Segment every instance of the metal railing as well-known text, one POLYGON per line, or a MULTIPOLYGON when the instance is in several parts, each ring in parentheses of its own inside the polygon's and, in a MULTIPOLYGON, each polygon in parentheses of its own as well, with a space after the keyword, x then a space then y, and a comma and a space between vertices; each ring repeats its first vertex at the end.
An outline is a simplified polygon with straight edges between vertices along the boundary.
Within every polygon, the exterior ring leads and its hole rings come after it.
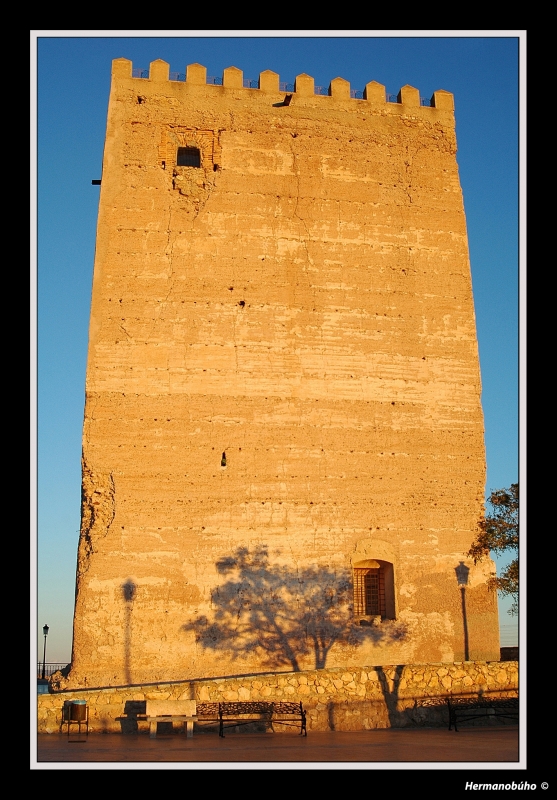
MULTIPOLYGON (((132 69, 132 77, 137 78, 149 78, 149 69, 132 69)), ((186 74, 178 72, 169 72, 169 79, 172 81, 186 82, 186 74)), ((279 82, 279 91, 289 93, 295 91, 295 85, 291 83, 279 82)), ((257 89, 259 86, 259 80, 249 79, 243 79, 243 88, 257 89)), ((223 82, 221 77, 211 76, 206 77, 206 84, 222 86, 223 82)), ((329 92, 328 87, 322 86, 314 86, 314 94, 322 96, 328 96, 329 92)), ((364 99, 364 95, 363 91, 350 89, 350 97, 353 99, 364 99)), ((390 103, 398 103, 398 94, 386 94, 386 101, 390 103)), ((420 96, 420 106, 431 107, 431 99, 420 96)))
MULTIPOLYGON (((63 669, 68 666, 68 662, 45 662, 45 678, 49 677, 57 671, 63 669)), ((43 662, 38 662, 37 669, 37 677, 42 679, 43 662)))
MULTIPOLYGON (((432 107, 432 103, 431 99, 420 96, 419 100, 420 102, 420 106, 427 107, 432 107)), ((387 94, 386 97, 387 102, 392 103, 398 103, 398 94, 387 94)))
POLYGON ((518 622, 515 624, 500 624, 500 647, 511 647, 519 645, 519 637, 518 622))

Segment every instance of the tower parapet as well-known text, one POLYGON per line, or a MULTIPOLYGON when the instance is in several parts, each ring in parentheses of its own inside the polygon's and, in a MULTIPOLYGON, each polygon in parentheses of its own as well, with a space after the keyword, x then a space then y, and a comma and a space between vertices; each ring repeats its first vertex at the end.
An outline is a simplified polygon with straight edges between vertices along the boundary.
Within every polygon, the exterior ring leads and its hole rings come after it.
POLYGON ((313 77, 304 73, 296 76, 292 92, 281 91, 280 76, 271 70, 266 70, 260 73, 258 81, 245 81, 242 70, 232 66, 224 69, 222 79, 207 79, 207 68, 197 63, 187 65, 185 73, 181 73, 178 80, 170 72, 170 65, 160 59, 152 62, 148 70, 134 70, 131 61, 123 58, 113 60, 112 74, 115 79, 147 80, 160 82, 166 80, 178 85, 203 86, 209 91, 216 91, 224 89, 239 91, 256 91, 285 96, 291 95, 298 101, 309 100, 327 103, 352 101, 356 104, 373 105, 377 111, 381 105, 390 110, 402 105, 404 111, 411 109, 424 108, 435 109, 436 112, 449 112, 454 114, 454 98, 451 92, 437 89, 429 99, 421 97, 418 89, 409 85, 402 86, 397 95, 396 103, 390 102, 385 91, 385 86, 375 81, 368 82, 362 92, 351 89, 350 82, 341 77, 337 77, 331 80, 326 94, 317 87, 313 77))

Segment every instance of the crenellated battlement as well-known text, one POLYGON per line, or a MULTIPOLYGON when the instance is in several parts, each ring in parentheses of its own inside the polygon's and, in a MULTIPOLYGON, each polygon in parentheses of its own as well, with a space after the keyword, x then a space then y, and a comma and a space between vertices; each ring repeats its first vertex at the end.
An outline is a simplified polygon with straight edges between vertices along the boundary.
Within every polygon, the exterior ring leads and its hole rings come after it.
POLYGON ((270 70, 262 71, 257 80, 244 78, 242 70, 232 66, 224 69, 222 77, 207 76, 206 67, 196 63, 187 65, 185 73, 170 72, 170 65, 161 59, 151 62, 149 70, 134 68, 130 60, 123 58, 113 60, 112 72, 113 78, 157 81, 181 82, 191 86, 204 86, 219 89, 256 91, 283 96, 282 100, 287 100, 307 98, 342 103, 364 103, 375 107, 399 105, 406 109, 417 108, 429 108, 447 112, 454 112, 454 98, 452 93, 444 90, 436 90, 429 99, 421 97, 418 89, 408 85, 402 86, 397 95, 387 94, 385 86, 375 81, 368 82, 362 90, 352 89, 348 81, 340 77, 332 79, 328 87, 316 86, 313 77, 304 73, 297 75, 293 84, 281 82, 278 74, 270 70))

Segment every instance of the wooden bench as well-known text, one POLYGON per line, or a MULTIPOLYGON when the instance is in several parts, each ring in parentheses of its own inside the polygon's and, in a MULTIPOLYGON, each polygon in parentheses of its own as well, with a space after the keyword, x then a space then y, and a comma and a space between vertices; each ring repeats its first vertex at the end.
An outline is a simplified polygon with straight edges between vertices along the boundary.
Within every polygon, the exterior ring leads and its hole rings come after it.
POLYGON ((194 723, 197 719, 195 700, 146 700, 146 719, 149 724, 150 738, 156 738, 157 732, 157 727, 159 722, 171 723, 180 722, 184 724, 184 729, 188 738, 193 737, 193 729, 194 723))
POLYGON ((275 725, 279 725, 300 727, 300 735, 307 736, 306 719, 306 714, 301 702, 285 702, 281 701, 267 702, 232 701, 217 703, 197 703, 197 721, 208 725, 219 724, 219 736, 224 737, 225 728, 235 727, 257 723, 263 723, 266 729, 270 727, 273 731, 275 725))

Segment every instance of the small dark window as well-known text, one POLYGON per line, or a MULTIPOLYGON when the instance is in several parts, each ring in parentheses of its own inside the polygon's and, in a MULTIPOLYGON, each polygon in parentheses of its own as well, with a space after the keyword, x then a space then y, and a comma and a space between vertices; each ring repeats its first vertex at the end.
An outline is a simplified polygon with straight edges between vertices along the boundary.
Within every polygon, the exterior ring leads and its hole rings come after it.
POLYGON ((201 165, 201 160, 200 151, 198 148, 190 147, 178 148, 177 157, 177 166, 195 167, 199 168, 201 165))

